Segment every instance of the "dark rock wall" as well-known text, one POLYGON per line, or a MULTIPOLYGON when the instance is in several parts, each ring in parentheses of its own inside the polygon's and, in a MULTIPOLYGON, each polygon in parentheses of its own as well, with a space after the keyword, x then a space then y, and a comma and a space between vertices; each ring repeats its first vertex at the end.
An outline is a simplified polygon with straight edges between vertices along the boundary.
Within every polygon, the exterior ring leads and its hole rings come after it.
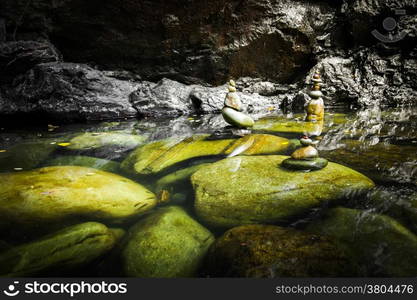
MULTIPOLYGON (((0 73, 1 107, 13 107, 18 111, 28 111, 15 103, 29 98, 28 103, 54 101, 58 98, 70 105, 69 111, 74 111, 73 103, 83 104, 75 101, 69 93, 75 89, 80 96, 84 90, 96 105, 97 111, 91 111, 93 118, 100 117, 101 99, 108 99, 117 107, 115 115, 132 116, 132 107, 142 115, 160 114, 166 111, 173 113, 206 112, 216 110, 224 94, 218 89, 208 89, 201 86, 222 85, 229 78, 242 79, 238 81, 238 89, 251 93, 258 93, 253 97, 264 104, 293 106, 306 100, 305 83, 314 70, 322 70, 326 85, 324 91, 326 105, 416 104, 417 100, 416 72, 417 68, 417 0, 211 0, 182 0, 176 1, 160 0, 0 0, 0 73), (52 96, 50 90, 37 91, 30 95, 30 87, 43 87, 42 82, 56 83, 70 82, 73 89, 62 89, 62 84, 54 85, 52 96), (85 79, 79 87, 73 73, 67 70, 82 69, 83 74, 94 74, 98 85, 85 79), (126 91, 106 89, 107 82, 125 82, 126 91), (383 41, 375 37, 375 29, 384 37, 390 37, 387 28, 394 25, 390 33, 394 40, 383 41), (55 67, 35 67, 41 63, 56 63, 55 67), (62 64, 62 60, 79 64, 79 66, 62 64), (130 95, 132 85, 137 89, 130 95), (163 81, 164 77, 175 81, 163 81), (170 90, 176 91, 167 96, 170 90), (37 77, 32 74, 44 74, 37 77), (194 85, 189 87, 180 84, 194 85)), ((111 117, 106 105, 102 115, 111 117)), ((37 103, 34 107, 42 111, 44 105, 37 103)), ((255 103, 247 103, 248 107, 260 108, 255 103)))
POLYGON ((244 76, 263 77, 283 82, 291 82, 299 78, 314 62, 313 50, 319 44, 316 38, 332 30, 335 24, 335 8, 323 2, 315 1, 269 0, 211 0, 184 0, 176 1, 160 0, 144 1, 122 0, 2 0, 0 15, 6 19, 7 29, 9 39, 18 39, 49 38, 61 51, 67 61, 96 63, 103 67, 112 69, 117 68, 132 70, 140 74, 146 79, 154 80, 168 77, 184 81, 201 79, 213 84, 223 83, 229 77, 238 78, 244 76))

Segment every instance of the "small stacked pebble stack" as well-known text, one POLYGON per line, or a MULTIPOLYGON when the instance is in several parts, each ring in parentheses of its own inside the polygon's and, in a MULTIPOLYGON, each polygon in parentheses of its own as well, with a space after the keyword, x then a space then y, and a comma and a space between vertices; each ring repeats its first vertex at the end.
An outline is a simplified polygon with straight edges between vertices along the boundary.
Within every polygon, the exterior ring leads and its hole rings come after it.
POLYGON ((314 141, 310 138, 304 135, 300 140, 302 147, 296 150, 292 153, 291 158, 286 159, 282 163, 282 167, 292 170, 298 170, 311 171, 320 170, 326 167, 328 162, 325 158, 320 158, 316 146, 319 141, 314 141))
POLYGON ((311 100, 307 104, 305 109, 307 114, 306 121, 322 121, 324 118, 324 102, 322 98, 323 94, 321 91, 322 80, 319 72, 317 71, 314 75, 312 79, 312 87, 309 93, 311 100))

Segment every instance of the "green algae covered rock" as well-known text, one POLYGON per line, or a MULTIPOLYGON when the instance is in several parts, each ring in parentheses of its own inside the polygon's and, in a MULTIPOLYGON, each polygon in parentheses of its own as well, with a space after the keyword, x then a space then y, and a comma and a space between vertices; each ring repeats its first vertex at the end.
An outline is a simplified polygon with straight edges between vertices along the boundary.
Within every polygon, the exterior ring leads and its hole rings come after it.
POLYGON ((214 238, 212 234, 189 216, 181 207, 171 207, 161 208, 138 223, 130 230, 127 243, 122 255, 126 275, 134 277, 155 277, 159 278, 174 277, 189 277, 194 275, 199 267, 209 247, 214 240, 214 238))
POLYGON ((316 233, 329 236, 336 239, 364 269, 362 276, 374 276, 413 277, 417 276, 417 236, 393 219, 387 216, 354 209, 342 208, 335 208, 328 211, 324 219, 314 222, 308 226, 307 230, 316 233))
POLYGON ((55 270, 60 272, 72 269, 86 264, 101 256, 108 251, 114 246, 117 239, 113 232, 103 224, 92 222, 74 225, 44 237, 38 240, 12 248, 4 252, 0 253, 0 276, 7 277, 12 277, 41 275, 46 271, 55 270))
POLYGON ((243 149, 242 155, 248 155, 271 154, 283 153, 289 146, 289 142, 287 139, 275 136, 262 134, 257 134, 253 135, 248 135, 239 139, 223 139, 217 140, 209 139, 209 135, 196 135, 180 141, 172 139, 154 142, 140 147, 134 151, 123 161, 122 166, 123 170, 130 174, 143 175, 155 174, 164 170, 176 164, 192 159, 210 156, 215 156, 228 155, 238 148, 243 149))
POLYGON ((305 114, 295 114, 290 118, 282 116, 272 117, 263 118, 256 121, 253 127, 253 131, 272 133, 276 133, 298 137, 306 134, 310 136, 313 135, 319 135, 326 132, 333 127, 346 123, 348 120, 345 114, 327 114, 326 112, 324 122, 305 122, 305 114))
POLYGON ((132 149, 136 147, 145 141, 146 137, 138 135, 133 135, 124 133, 114 132, 88 132, 77 136, 73 138, 69 141, 70 145, 66 149, 73 150, 88 150, 97 149, 103 147, 116 146, 120 148, 128 149, 132 149))
POLYGON ((351 276, 355 274, 354 267, 343 252, 331 239, 322 236, 277 226, 259 225, 247 225, 230 229, 213 244, 209 251, 205 264, 204 272, 211 277, 326 277, 351 276))
POLYGON ((30 170, 36 167, 47 158, 52 152, 56 150, 57 146, 51 143, 51 139, 47 141, 31 142, 26 142, 18 144, 14 146, 9 149, 4 149, 5 151, 0 153, 0 172, 12 172, 16 170, 30 170))
POLYGON ((73 156, 67 155, 69 156, 60 156, 50 160, 46 161, 42 166, 80 166, 93 168, 104 171, 113 173, 117 173, 120 169, 120 164, 117 162, 93 157, 85 156, 73 156))
POLYGON ((195 210, 199 217, 212 226, 227 227, 256 223, 275 222, 285 222, 298 215, 303 214, 316 207, 366 191, 374 186, 373 182, 363 175, 351 169, 331 162, 325 169, 307 173, 302 171, 292 171, 285 169, 280 166, 282 162, 288 156, 242 156, 225 159, 207 166, 194 173, 191 178, 195 193, 195 210))
POLYGON ((25 224, 59 222, 65 219, 80 217, 96 220, 121 221, 127 218, 139 215, 153 208, 157 203, 155 195, 142 186, 124 177, 90 168, 74 166, 60 166, 56 167, 48 167, 26 172, 0 174, 0 216, 1 222, 9 222, 25 224))

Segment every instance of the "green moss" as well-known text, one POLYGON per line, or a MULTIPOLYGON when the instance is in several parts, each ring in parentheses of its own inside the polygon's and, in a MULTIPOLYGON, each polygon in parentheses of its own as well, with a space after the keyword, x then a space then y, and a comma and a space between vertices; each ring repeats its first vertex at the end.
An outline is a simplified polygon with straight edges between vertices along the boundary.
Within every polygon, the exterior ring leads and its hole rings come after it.
POLYGON ((122 169, 130 174, 142 175, 155 174, 164 170, 178 163, 186 161, 190 159, 211 156, 216 156, 227 155, 231 153, 240 146, 245 149, 241 155, 249 155, 283 153, 289 146, 289 142, 287 139, 270 135, 257 134, 255 135, 249 135, 239 139, 226 139, 216 140, 208 139, 209 135, 196 135, 181 141, 173 140, 168 140, 160 141, 148 144, 137 149, 128 156, 122 164, 122 169))
POLYGON ((312 172, 292 171, 285 169, 280 166, 282 162, 288 156, 243 156, 225 159, 203 168, 192 175, 191 179, 195 192, 195 209, 200 218, 212 226, 230 227, 247 224, 271 222, 285 222, 296 216, 304 213, 327 202, 333 202, 367 190, 374 186, 373 182, 363 175, 353 170, 330 162, 325 169, 312 172))
POLYGON ((0 174, 0 214, 2 222, 9 222, 27 224, 57 222, 74 217, 83 217, 102 220, 117 221, 142 214, 156 205, 155 195, 142 186, 124 177, 90 168, 74 166, 60 166, 56 167, 48 167, 26 172, 0 174))
POLYGON ((413 277, 417 276, 417 237, 411 232, 395 220, 387 216, 354 209, 340 208, 336 208, 328 211, 324 219, 312 223, 307 229, 312 232, 332 237, 338 240, 338 241, 364 269, 364 276, 380 276, 405 277, 413 277))
POLYGON ((209 247, 214 240, 214 238, 210 232, 195 221, 180 207, 168 207, 166 208, 161 208, 135 225, 129 232, 129 239, 123 253, 123 258, 126 275, 134 277, 155 277, 159 278, 172 277, 188 277, 193 276, 199 267, 209 247))
POLYGON ((114 234, 105 226, 100 223, 89 222, 69 227, 30 243, 15 247, 7 251, 0 254, 0 268, 1 276, 8 277, 30 276, 43 274, 45 271, 54 270, 64 271, 84 265, 99 257, 111 249, 114 245, 116 240, 114 234))

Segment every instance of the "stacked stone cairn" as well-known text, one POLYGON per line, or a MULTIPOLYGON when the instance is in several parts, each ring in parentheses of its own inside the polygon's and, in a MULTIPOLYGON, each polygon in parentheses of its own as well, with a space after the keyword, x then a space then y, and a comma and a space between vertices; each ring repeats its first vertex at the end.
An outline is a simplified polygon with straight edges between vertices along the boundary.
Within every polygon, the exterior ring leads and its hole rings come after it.
POLYGON ((222 115, 224 119, 227 123, 231 125, 235 128, 241 129, 247 133, 251 132, 245 129, 254 126, 254 120, 249 116, 243 113, 242 103, 237 93, 235 81, 231 80, 229 82, 228 92, 225 98, 224 105, 222 111, 222 115))
POLYGON ((326 167, 328 162, 325 158, 320 158, 316 146, 319 141, 314 141, 307 136, 303 136, 300 140, 302 147, 296 150, 292 153, 291 158, 286 159, 282 163, 282 167, 292 170, 296 170, 311 171, 320 170, 326 167))

